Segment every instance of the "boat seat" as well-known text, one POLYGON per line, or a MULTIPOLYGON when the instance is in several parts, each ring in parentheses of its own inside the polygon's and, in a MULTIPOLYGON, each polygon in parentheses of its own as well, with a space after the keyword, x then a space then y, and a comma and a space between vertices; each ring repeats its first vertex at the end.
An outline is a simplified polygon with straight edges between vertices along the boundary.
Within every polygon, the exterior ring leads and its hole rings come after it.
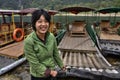
POLYGON ((112 28, 112 27, 109 20, 103 20, 99 23, 101 24, 99 25, 102 32, 109 33, 113 33, 112 28))
POLYGON ((78 22, 74 22, 70 25, 72 25, 70 32, 72 37, 73 36, 85 36, 86 35, 86 31, 85 27, 86 25, 84 21, 80 21, 78 22))
POLYGON ((100 23, 100 27, 104 32, 104 29, 106 29, 110 27, 111 27, 110 22, 109 20, 102 20, 100 23))
POLYGON ((2 22, 0 31, 3 32, 8 32, 9 30, 9 24, 7 23, 3 23, 2 22))
POLYGON ((119 29, 120 26, 120 22, 116 22, 116 24, 110 28, 114 29, 112 30, 115 30, 119 29))
POLYGON ((115 25, 110 28, 109 27, 109 32, 113 34, 115 34, 119 31, 117 31, 120 27, 120 22, 117 22, 115 25))
POLYGON ((120 22, 118 22, 113 26, 111 26, 110 23, 107 23, 107 26, 103 27, 104 26, 100 26, 102 27, 102 31, 104 31, 110 34, 116 34, 117 32, 117 28, 118 30, 120 26, 120 22))

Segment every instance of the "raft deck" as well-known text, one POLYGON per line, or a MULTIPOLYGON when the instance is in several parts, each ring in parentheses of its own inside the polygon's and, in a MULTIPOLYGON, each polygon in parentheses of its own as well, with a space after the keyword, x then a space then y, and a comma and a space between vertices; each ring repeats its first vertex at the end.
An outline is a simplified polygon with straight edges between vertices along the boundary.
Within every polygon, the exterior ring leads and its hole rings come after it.
POLYGON ((19 42, 13 43, 7 46, 0 48, 0 55, 5 56, 12 58, 18 58, 23 55, 23 41, 19 42))
POLYGON ((110 21, 105 22, 104 20, 102 23, 101 21, 99 28, 100 26, 100 32, 99 30, 100 34, 99 32, 97 37, 98 41, 98 45, 101 50, 105 55, 106 57, 107 54, 118 55, 119 57, 120 53, 119 54, 120 50, 120 35, 118 33, 120 26, 120 22, 116 22, 114 26, 112 26, 110 25, 110 21))
POLYGON ((65 65, 70 67, 74 67, 80 69, 78 68, 83 69, 87 69, 91 71, 95 70, 98 71, 102 71, 107 69, 111 69, 111 67, 109 66, 111 66, 106 60, 96 49, 94 45, 93 45, 91 40, 89 36, 81 37, 73 37, 69 36, 69 33, 66 33, 59 45, 58 47, 61 53, 61 57, 65 65))
POLYGON ((100 39, 105 40, 114 40, 112 41, 116 40, 114 41, 120 41, 120 36, 117 34, 111 34, 103 32, 101 32, 100 37, 100 39))

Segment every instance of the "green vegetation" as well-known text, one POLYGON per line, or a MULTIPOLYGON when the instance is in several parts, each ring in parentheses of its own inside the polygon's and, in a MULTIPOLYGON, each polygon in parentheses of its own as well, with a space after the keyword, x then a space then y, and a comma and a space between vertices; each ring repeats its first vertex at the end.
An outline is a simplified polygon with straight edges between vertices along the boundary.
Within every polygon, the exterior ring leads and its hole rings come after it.
POLYGON ((0 9, 18 9, 33 8, 40 8, 49 9, 53 9, 57 10, 63 8, 63 7, 74 6, 84 6, 94 8, 96 9, 108 7, 120 7, 120 0, 16 0, 18 1, 14 0, 0 0, 0 9))

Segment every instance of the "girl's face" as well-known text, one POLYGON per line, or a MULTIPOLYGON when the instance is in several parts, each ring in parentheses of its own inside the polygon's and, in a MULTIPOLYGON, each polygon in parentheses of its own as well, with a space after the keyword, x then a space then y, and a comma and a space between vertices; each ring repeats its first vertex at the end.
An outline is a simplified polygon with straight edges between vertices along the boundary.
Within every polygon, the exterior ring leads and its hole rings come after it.
POLYGON ((40 20, 37 20, 35 24, 36 30, 37 33, 40 34, 45 34, 48 30, 49 26, 49 22, 47 21, 43 15, 40 15, 42 16, 38 19, 40 20))

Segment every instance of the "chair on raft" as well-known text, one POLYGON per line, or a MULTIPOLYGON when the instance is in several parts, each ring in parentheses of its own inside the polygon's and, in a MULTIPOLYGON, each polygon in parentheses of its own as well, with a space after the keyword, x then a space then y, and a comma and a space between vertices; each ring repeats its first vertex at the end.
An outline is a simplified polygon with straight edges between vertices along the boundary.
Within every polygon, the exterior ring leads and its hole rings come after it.
POLYGON ((86 27, 85 21, 74 21, 71 25, 70 36, 86 36, 86 32, 85 25, 86 27))

